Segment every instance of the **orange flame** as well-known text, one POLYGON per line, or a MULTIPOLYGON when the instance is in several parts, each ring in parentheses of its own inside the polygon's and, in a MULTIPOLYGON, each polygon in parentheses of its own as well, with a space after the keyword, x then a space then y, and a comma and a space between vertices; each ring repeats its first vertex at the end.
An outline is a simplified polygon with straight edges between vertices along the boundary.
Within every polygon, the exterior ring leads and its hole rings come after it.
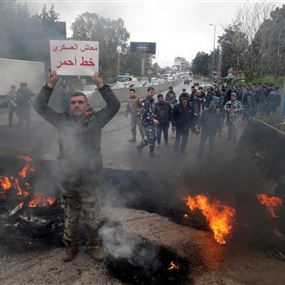
POLYGON ((262 193, 261 194, 257 194, 257 198, 264 207, 265 205, 266 210, 269 212, 272 218, 278 218, 278 214, 277 216, 276 211, 282 204, 282 200, 280 197, 276 196, 271 196, 271 197, 266 194, 262 193))
POLYGON ((11 190, 12 184, 9 178, 7 177, 0 177, 0 186, 4 191, 8 191, 10 188, 11 190))
POLYGON ((16 177, 14 180, 14 186, 17 191, 17 196, 21 196, 25 197, 30 195, 30 193, 22 189, 22 187, 21 187, 18 179, 16 177))
POLYGON ((190 195, 187 198, 186 206, 187 205, 192 212, 197 209, 201 210, 203 215, 205 216, 210 228, 213 231, 215 240, 220 244, 226 244, 225 237, 231 233, 232 225, 236 211, 235 209, 227 205, 223 204, 219 201, 213 201, 211 204, 208 200, 208 197, 204 195, 198 195, 192 198, 190 195))
POLYGON ((176 265, 172 260, 168 268, 168 270, 174 270, 174 269, 178 270, 179 269, 179 265, 176 265))
POLYGON ((32 164, 32 160, 29 156, 25 156, 22 158, 26 161, 26 165, 23 168, 19 173, 19 177, 20 175, 23 179, 24 178, 26 177, 28 172, 33 171, 35 171, 35 169, 33 165, 32 164))
POLYGON ((57 200, 53 197, 46 198, 42 196, 42 194, 38 192, 34 192, 34 199, 29 202, 29 207, 32 208, 39 206, 49 206, 53 205, 56 201, 57 200))
MULTIPOLYGON (((50 206, 56 203, 56 198, 52 197, 44 197, 41 193, 37 192, 31 192, 30 185, 26 179, 29 172, 34 172, 36 167, 32 164, 32 160, 29 156, 25 156, 21 158, 23 158, 26 162, 25 166, 22 168, 17 176, 5 177, 0 177, 0 190, 2 190, 0 194, 3 194, 3 191, 6 192, 11 189, 15 190, 17 196, 22 197, 27 197, 30 199, 29 203, 29 207, 46 206, 50 206)), ((21 201, 17 208, 21 209, 25 202, 25 201, 21 201)))

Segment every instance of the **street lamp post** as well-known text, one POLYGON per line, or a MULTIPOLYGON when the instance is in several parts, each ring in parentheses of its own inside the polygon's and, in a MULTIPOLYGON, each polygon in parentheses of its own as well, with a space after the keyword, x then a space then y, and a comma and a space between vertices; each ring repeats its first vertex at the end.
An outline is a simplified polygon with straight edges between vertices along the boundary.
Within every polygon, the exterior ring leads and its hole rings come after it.
POLYGON ((220 81, 221 79, 221 72, 223 61, 223 52, 224 52, 222 48, 223 44, 232 45, 232 42, 231 41, 222 39, 220 43, 220 46, 218 48, 218 56, 219 54, 218 63, 218 75, 220 81))
POLYGON ((120 55, 122 48, 121 50, 121 46, 118 46, 117 49, 118 56, 117 69, 117 75, 121 74, 120 73, 120 55))
POLYGON ((214 81, 214 76, 215 60, 215 51, 216 35, 216 25, 214 24, 210 24, 212 23, 208 24, 214 27, 214 38, 213 49, 213 53, 212 68, 212 81, 214 81))

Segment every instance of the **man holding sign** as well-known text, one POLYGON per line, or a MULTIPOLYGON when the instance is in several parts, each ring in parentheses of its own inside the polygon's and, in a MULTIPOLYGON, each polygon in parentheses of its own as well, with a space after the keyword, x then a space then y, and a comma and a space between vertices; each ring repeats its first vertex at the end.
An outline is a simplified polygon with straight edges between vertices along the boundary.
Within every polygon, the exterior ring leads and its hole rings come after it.
POLYGON ((87 98, 83 92, 75 92, 70 98, 68 112, 62 113, 58 113, 51 109, 48 105, 52 92, 59 78, 56 72, 49 74, 47 84, 42 88, 35 101, 34 107, 39 114, 47 121, 56 127, 59 134, 60 156, 60 183, 62 204, 65 216, 63 240, 67 246, 63 260, 66 262, 73 260, 79 250, 79 220, 82 210, 86 226, 87 252, 96 260, 101 261, 104 257, 101 240, 98 235, 98 229, 100 221, 100 212, 99 201, 101 173, 103 165, 101 151, 101 135, 102 129, 114 116, 120 108, 120 103, 108 85, 104 85, 102 77, 95 74, 92 77, 107 105, 106 107, 96 112, 90 109, 87 98))
POLYGON ((52 70, 56 71, 58 75, 86 75, 93 76, 94 72, 98 72, 99 50, 99 43, 95 41, 82 41, 60 40, 50 40, 51 66, 52 70))

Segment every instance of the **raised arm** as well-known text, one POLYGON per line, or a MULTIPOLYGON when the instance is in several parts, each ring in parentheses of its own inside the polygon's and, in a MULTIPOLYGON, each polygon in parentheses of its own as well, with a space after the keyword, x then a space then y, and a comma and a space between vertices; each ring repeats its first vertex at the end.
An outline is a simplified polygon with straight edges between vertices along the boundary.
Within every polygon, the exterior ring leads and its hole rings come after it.
POLYGON ((53 89, 57 82, 59 78, 55 71, 54 73, 49 73, 48 81, 47 82, 46 86, 42 87, 42 88, 36 98, 34 104, 34 108, 42 118, 43 118, 51 124, 55 126, 56 126, 63 120, 64 114, 62 113, 58 113, 48 106, 48 105, 53 89))
POLYGON ((107 105, 106 107, 97 112, 97 119, 101 127, 102 127, 108 123, 114 116, 118 111, 120 107, 120 103, 119 101, 109 86, 104 84, 102 77, 95 73, 92 77, 95 83, 98 87, 99 91, 107 105))

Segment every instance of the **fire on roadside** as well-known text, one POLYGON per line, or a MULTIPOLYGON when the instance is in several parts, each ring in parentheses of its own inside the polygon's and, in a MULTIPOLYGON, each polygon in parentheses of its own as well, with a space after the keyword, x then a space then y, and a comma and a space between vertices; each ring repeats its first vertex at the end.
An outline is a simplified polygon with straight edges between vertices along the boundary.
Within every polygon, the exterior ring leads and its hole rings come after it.
POLYGON ((168 270, 178 270, 179 269, 179 265, 176 265, 172 260, 168 268, 168 270))
POLYGON ((213 231, 214 237, 217 243, 221 244, 221 245, 226 243, 226 237, 230 234, 232 230, 232 226, 236 212, 236 210, 228 205, 225 204, 217 200, 210 202, 208 197, 204 195, 197 195, 193 197, 189 195, 186 199, 186 204, 193 213, 196 210, 200 210, 205 217, 210 229, 213 231))
POLYGON ((50 206, 56 203, 56 197, 44 197, 40 192, 36 192, 31 191, 31 187, 28 181, 29 175, 31 172, 35 172, 35 167, 32 162, 32 160, 29 156, 25 156, 21 158, 26 162, 24 166, 17 175, 8 177, 9 176, 0 176, 0 196, 4 195, 9 191, 14 191, 15 195, 19 197, 19 199, 23 199, 23 201, 20 201, 19 208, 22 209, 27 200, 28 207, 32 208, 42 206, 40 207, 46 206, 50 206))
POLYGON ((278 208, 282 205, 282 200, 280 197, 276 196, 270 196, 264 193, 262 193, 256 195, 260 203, 264 206, 271 216, 273 218, 278 218, 278 216, 276 212, 278 208))
POLYGON ((4 192, 10 190, 12 186, 12 184, 9 178, 10 177, 0 177, 0 186, 1 188, 4 192))

